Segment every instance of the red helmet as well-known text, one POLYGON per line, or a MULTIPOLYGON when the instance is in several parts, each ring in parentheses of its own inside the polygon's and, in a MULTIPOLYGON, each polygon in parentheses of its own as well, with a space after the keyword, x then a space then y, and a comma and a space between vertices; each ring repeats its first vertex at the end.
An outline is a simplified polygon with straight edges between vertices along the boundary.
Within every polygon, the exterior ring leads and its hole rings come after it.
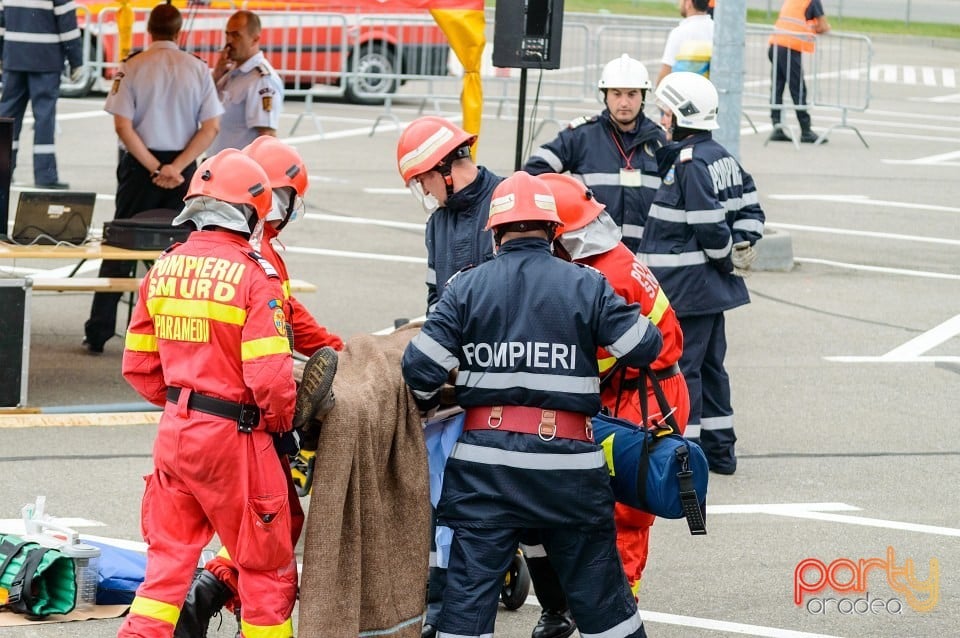
POLYGON ((272 136, 259 136, 241 151, 255 160, 266 172, 270 182, 271 189, 276 189, 284 187, 292 187, 298 196, 304 197, 308 187, 308 174, 302 158, 298 151, 293 147, 272 136))
POLYGON ((436 116, 424 116, 415 120, 408 125, 401 135, 397 147, 397 158, 398 168, 405 184, 409 184, 413 178, 436 168, 446 157, 459 148, 472 145, 478 136, 470 134, 443 118, 436 116))
POLYGON ((263 168, 254 160, 236 149, 225 149, 215 155, 203 161, 197 169, 191 181, 185 200, 201 196, 209 197, 235 205, 248 205, 254 208, 259 219, 265 218, 272 208, 272 193, 269 187, 269 179, 263 168))
POLYGON ((571 176, 566 174, 547 173, 539 176, 542 181, 546 182, 553 194, 556 201, 557 212, 563 223, 563 232, 570 232, 581 229, 596 219, 606 208, 596 200, 591 190, 586 187, 583 183, 571 176))
POLYGON ((541 179, 523 171, 518 171, 501 182, 495 189, 492 196, 486 230, 508 223, 526 221, 540 221, 558 224, 558 233, 564 224, 557 213, 555 199, 548 185, 541 179))

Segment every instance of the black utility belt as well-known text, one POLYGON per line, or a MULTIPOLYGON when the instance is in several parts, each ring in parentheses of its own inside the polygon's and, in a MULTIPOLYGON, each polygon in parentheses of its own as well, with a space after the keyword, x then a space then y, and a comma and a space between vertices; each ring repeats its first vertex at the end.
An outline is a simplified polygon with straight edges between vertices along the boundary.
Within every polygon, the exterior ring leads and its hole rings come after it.
MULTIPOLYGON (((201 412, 237 421, 238 430, 245 433, 250 433, 260 422, 260 409, 255 405, 246 404, 224 400, 195 392, 191 392, 187 405, 188 409, 192 409, 201 412)), ((176 387, 167 387, 166 400, 172 403, 178 403, 182 388, 176 387)))
MULTIPOLYGON (((678 364, 674 363, 671 367, 658 370, 650 370, 658 381, 670 378, 676 375, 681 374, 681 370, 678 364)), ((644 376, 640 376, 623 380, 619 387, 625 390, 639 390, 644 379, 644 376)))

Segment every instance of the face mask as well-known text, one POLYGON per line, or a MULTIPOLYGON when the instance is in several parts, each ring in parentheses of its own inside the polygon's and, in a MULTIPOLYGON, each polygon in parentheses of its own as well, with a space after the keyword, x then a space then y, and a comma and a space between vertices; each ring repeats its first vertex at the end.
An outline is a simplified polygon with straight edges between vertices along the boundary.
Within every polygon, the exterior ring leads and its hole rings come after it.
POLYGON ((409 188, 414 197, 417 199, 428 216, 439 208, 439 202, 437 198, 431 194, 427 193, 423 190, 422 185, 415 179, 409 183, 409 188))

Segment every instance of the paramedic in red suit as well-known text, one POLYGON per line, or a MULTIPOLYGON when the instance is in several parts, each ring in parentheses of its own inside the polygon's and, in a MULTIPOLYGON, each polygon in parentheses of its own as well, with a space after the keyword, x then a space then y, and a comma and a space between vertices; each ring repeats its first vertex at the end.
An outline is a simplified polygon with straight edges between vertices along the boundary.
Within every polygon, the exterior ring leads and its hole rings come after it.
POLYGON ((282 280, 285 316, 292 325, 295 351, 309 357, 322 347, 329 346, 338 351, 343 349, 343 339, 322 327, 301 302, 294 297, 290 289, 290 279, 285 262, 272 244, 289 222, 297 220, 303 209, 303 199, 308 188, 308 173, 302 158, 296 149, 274 137, 260 136, 241 151, 257 162, 267 173, 273 193, 274 207, 264 220, 258 250, 276 269, 282 280))
POLYGON ((164 408, 154 446, 154 471, 147 476, 140 523, 148 547, 146 576, 117 635, 123 637, 171 637, 203 547, 217 534, 238 565, 242 635, 281 638, 293 637, 291 614, 296 600, 297 576, 287 492, 288 476, 274 447, 274 436, 291 430, 296 393, 290 348, 285 331, 281 282, 276 270, 247 243, 253 227, 270 212, 272 201, 267 174, 255 161, 231 148, 203 162, 192 179, 183 212, 174 223, 191 222, 198 230, 160 256, 145 278, 126 338, 122 375, 146 400, 164 408))
MULTIPOLYGON (((251 243, 276 270, 282 283, 285 316, 288 322, 287 329, 295 351, 309 357, 326 345, 340 351, 344 346, 340 337, 327 331, 291 293, 289 276, 285 263, 272 244, 282 229, 302 211, 302 199, 308 188, 308 174, 302 158, 295 148, 271 136, 260 136, 241 151, 256 161, 267 174, 273 194, 273 205, 269 214, 254 230, 251 243)), ((224 546, 217 556, 206 563, 202 572, 198 574, 184 603, 174 636, 178 638, 190 638, 206 634, 210 618, 225 606, 234 613, 241 604, 237 594, 237 569, 228 551, 224 546)), ((297 490, 291 479, 288 483, 288 499, 292 524, 291 528, 292 540, 295 547, 302 530, 304 515, 297 490)), ((289 472, 288 454, 282 453, 281 461, 289 472)))
MULTIPOLYGON (((556 241, 574 262, 591 266, 602 273, 615 291, 628 302, 640 304, 641 311, 661 332, 663 344, 657 359, 651 366, 660 383, 681 431, 685 428, 690 406, 686 383, 678 365, 683 347, 683 337, 679 322, 673 309, 655 277, 620 240, 620 231, 603 206, 581 182, 567 174, 544 174, 539 177, 550 186, 557 203, 557 212, 564 224, 563 230, 556 241)), ((647 558, 650 527, 656 518, 651 514, 617 503, 615 509, 618 548, 633 594, 637 596, 647 558)), ((601 402, 611 414, 638 423, 642 421, 637 369, 616 366, 616 359, 601 348, 597 353, 601 377, 601 402)), ((565 614, 566 602, 541 546, 531 546, 525 552, 538 598, 545 609, 565 614)), ((654 410, 658 403, 649 385, 646 390, 648 406, 654 410)))

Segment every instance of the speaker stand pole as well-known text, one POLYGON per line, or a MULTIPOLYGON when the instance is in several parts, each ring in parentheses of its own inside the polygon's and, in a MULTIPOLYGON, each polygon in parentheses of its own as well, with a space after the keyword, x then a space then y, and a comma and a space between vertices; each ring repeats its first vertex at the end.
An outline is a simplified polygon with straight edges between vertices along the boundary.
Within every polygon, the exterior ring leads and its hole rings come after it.
POLYGON ((527 68, 523 67, 520 71, 520 82, 518 106, 518 116, 515 164, 515 171, 520 171, 523 164, 522 154, 523 150, 524 123, 527 80, 527 68))

